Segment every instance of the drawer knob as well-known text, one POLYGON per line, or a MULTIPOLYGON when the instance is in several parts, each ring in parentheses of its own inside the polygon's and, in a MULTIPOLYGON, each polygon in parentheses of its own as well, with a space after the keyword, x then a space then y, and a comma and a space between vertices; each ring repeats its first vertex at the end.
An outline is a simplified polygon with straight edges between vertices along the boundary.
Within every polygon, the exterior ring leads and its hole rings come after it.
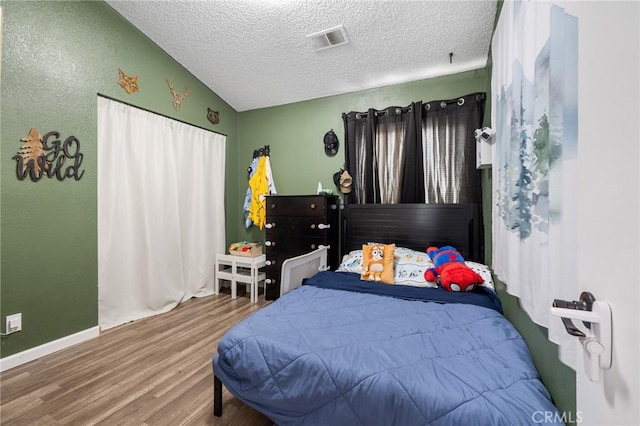
POLYGON ((317 246, 315 245, 317 244, 311 244, 310 248, 315 250, 317 246))
POLYGON ((311 209, 315 209, 316 208, 316 204, 314 203, 313 203, 310 205, 311 209))
POLYGON ((274 223, 266 223, 265 226, 265 228, 270 229, 274 228, 277 225, 274 223))
POLYGON ((268 284, 275 284, 276 280, 274 279, 273 279, 267 278, 269 279, 265 279, 265 283, 268 284))
POLYGON ((265 246, 275 246, 276 244, 276 242, 269 241, 265 241, 265 246))
POLYGON ((322 230, 325 229, 329 229, 331 227, 330 224, 324 224, 320 223, 322 224, 318 224, 318 228, 322 230))
POLYGON ((267 260, 266 262, 265 260, 265 265, 269 266, 274 265, 277 263, 275 260, 267 260))

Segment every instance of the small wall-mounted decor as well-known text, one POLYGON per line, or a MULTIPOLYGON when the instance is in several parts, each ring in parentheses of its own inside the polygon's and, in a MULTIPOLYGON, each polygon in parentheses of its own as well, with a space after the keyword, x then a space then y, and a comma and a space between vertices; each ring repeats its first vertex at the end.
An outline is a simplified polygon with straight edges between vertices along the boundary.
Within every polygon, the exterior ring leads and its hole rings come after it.
POLYGON ((48 166, 43 163, 46 154, 43 145, 43 139, 37 128, 33 127, 26 136, 20 140, 24 143, 12 158, 17 160, 17 177, 22 180, 29 174, 32 180, 36 181, 40 179, 44 169, 48 166))
POLYGON ((332 129, 326 133, 323 139, 325 154, 328 156, 334 156, 337 154, 339 147, 339 141, 337 136, 332 129))
POLYGON ((139 91, 138 84, 138 75, 129 75, 125 74, 121 68, 118 68, 119 72, 119 79, 118 84, 124 89, 127 94, 129 94, 139 91))
POLYGON ((185 87, 185 91, 181 93, 174 90, 172 80, 171 78, 166 78, 170 91, 173 97, 173 105, 174 109, 179 110, 181 109, 182 103, 185 97, 187 97, 190 93, 189 87, 185 87))
POLYGON ((20 140, 24 143, 13 157, 17 162, 16 174, 19 180, 24 180, 28 175, 32 181, 37 182, 44 176, 51 178, 55 176, 59 181, 73 177, 77 182, 84 174, 84 170, 79 170, 84 156, 80 151, 80 141, 74 136, 69 136, 62 143, 59 139, 60 133, 55 131, 47 132, 44 137, 40 134, 36 127, 32 127, 26 136, 20 140), (64 167, 67 160, 73 160, 73 164, 64 167))
POLYGON ((207 119, 214 125, 218 124, 219 122, 219 111, 215 111, 207 107, 207 119))

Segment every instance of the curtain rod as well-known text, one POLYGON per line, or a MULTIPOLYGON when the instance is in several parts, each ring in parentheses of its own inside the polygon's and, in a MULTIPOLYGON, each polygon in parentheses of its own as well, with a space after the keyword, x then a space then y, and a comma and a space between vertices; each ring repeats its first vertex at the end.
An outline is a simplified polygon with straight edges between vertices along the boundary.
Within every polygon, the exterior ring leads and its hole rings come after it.
MULTIPOLYGON (((442 108, 446 107, 446 105, 452 104, 456 104, 461 107, 465 102, 465 98, 471 96, 475 96, 478 101, 485 99, 486 95, 484 92, 478 92, 462 96, 458 98, 448 100, 436 101, 423 102, 423 108, 427 110, 431 109, 431 104, 438 104, 442 108)), ((387 115, 389 109, 395 108, 396 114, 404 113, 411 111, 411 106, 406 107, 389 107, 382 110, 375 110, 373 115, 378 116, 387 115)), ((359 112, 355 114, 357 119, 368 116, 368 112, 359 112)), ((343 117, 347 114, 343 113, 343 117)))
POLYGON ((217 132, 213 130, 197 125, 163 114, 126 102, 100 93, 97 93, 98 96, 110 100, 121 103, 125 105, 139 109, 159 116, 179 122, 185 124, 207 131, 221 135, 227 137, 227 135, 223 133, 217 132))

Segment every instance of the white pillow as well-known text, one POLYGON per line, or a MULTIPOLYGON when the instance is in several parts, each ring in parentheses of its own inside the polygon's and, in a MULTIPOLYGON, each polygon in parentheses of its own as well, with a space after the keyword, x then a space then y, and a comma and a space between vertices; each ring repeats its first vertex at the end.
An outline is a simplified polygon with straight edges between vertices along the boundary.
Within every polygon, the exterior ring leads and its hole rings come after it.
MULTIPOLYGON (((394 284, 421 287, 437 287, 436 283, 426 281, 424 277, 424 272, 428 269, 435 266, 434 265, 426 252, 421 252, 402 247, 396 247, 394 259, 394 284)), ((344 256, 340 265, 336 271, 362 274, 362 250, 354 250, 344 256)))
POLYGON ((362 272, 363 259, 362 250, 354 250, 349 253, 343 256, 342 262, 336 270, 342 272, 350 272, 354 273, 361 274, 362 272))
POLYGON ((488 266, 486 265, 471 261, 465 261, 466 265, 477 273, 485 280, 482 286, 490 288, 495 290, 491 272, 488 266))
POLYGON ((421 287, 437 287, 436 283, 426 281, 424 274, 427 269, 435 266, 426 252, 421 252, 406 248, 398 247, 395 252, 394 271, 394 278, 396 284, 421 287))

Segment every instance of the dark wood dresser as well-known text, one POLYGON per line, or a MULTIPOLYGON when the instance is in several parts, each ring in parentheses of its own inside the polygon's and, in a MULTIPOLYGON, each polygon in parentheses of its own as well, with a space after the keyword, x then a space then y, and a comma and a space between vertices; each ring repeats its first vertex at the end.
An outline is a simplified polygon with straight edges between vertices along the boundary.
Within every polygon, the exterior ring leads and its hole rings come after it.
POLYGON ((276 300, 280 294, 282 264, 286 259, 315 250, 320 245, 330 246, 328 253, 328 266, 333 270, 339 266, 339 196, 314 195, 308 196, 289 196, 275 195, 266 197, 266 233, 265 240, 266 262, 265 300, 276 300))

